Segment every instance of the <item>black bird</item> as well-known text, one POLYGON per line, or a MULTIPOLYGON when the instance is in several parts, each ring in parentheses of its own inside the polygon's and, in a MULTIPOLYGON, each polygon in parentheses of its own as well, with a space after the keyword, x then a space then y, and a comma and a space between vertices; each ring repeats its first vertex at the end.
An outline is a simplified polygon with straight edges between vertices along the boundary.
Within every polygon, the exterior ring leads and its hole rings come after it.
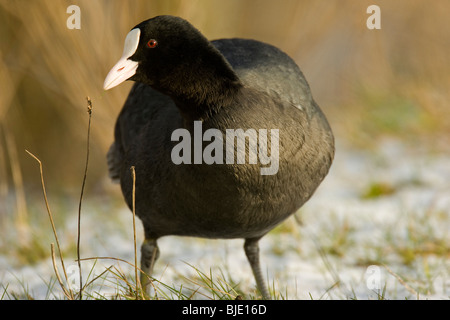
POLYGON ((118 63, 111 69, 104 82, 104 89, 108 90, 126 80, 136 81, 118 118, 115 128, 115 140, 107 154, 110 176, 119 180, 126 203, 132 208, 132 178, 129 167, 134 166, 136 174, 135 195, 136 214, 142 221, 146 237, 141 248, 141 280, 144 287, 148 286, 154 263, 159 255, 157 239, 170 235, 228 239, 245 238, 244 248, 262 297, 269 300, 270 296, 261 271, 258 240, 301 207, 311 196, 329 171, 334 155, 334 138, 326 118, 312 97, 308 83, 299 68, 290 57, 275 47, 258 41, 234 38, 209 41, 194 27, 184 19, 172 16, 158 16, 136 25, 126 36, 123 54, 118 63))

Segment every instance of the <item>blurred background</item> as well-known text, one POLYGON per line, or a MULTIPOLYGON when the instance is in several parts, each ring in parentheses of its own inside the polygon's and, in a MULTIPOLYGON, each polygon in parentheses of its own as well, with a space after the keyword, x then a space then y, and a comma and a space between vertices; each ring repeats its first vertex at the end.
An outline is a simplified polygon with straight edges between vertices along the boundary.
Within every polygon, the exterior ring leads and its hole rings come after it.
POLYGON ((450 65, 449 61, 450 43, 450 1, 398 0, 394 1, 306 0, 176 0, 124 1, 120 0, 22 1, 0 0, 0 192, 0 228, 2 232, 13 225, 23 229, 33 223, 33 213, 44 213, 38 165, 24 150, 29 150, 42 161, 48 194, 54 204, 64 207, 65 200, 78 202, 85 163, 88 119, 86 97, 90 97, 93 104, 90 156, 86 196, 101 201, 122 201, 119 189, 108 180, 105 155, 112 141, 115 121, 131 86, 131 81, 106 92, 102 88, 105 76, 121 55, 125 36, 132 27, 144 20, 160 14, 178 15, 188 20, 210 39, 233 37, 252 38, 273 44, 289 54, 299 65, 309 82, 314 97, 326 114, 335 133, 338 148, 370 149, 383 139, 394 137, 406 145, 425 148, 431 152, 448 152, 450 127, 450 65), (375 3, 381 7, 381 30, 369 30, 366 25, 367 7, 375 3), (67 29, 66 22, 70 15, 66 10, 72 3, 81 9, 81 29, 67 29))

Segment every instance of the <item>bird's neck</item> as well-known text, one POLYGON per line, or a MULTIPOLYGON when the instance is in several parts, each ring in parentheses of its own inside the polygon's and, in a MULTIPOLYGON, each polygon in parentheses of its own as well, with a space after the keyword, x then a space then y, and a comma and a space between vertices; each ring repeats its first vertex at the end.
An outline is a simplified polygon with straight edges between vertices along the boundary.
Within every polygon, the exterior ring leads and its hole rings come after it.
POLYGON ((215 49, 201 56, 197 56, 196 59, 190 59, 194 62, 181 68, 177 68, 171 72, 169 77, 160 82, 162 91, 172 97, 184 117, 195 120, 198 119, 203 119, 232 103, 243 86, 239 78, 224 57, 215 49))
POLYGON ((200 83, 191 82, 190 86, 196 88, 194 96, 190 93, 193 91, 182 92, 172 96, 175 103, 180 110, 184 118, 188 120, 198 120, 207 118, 220 111, 220 109, 225 108, 229 105, 232 104, 239 91, 242 86, 240 82, 222 81, 222 82, 211 80, 213 81, 208 84, 204 81, 200 83))

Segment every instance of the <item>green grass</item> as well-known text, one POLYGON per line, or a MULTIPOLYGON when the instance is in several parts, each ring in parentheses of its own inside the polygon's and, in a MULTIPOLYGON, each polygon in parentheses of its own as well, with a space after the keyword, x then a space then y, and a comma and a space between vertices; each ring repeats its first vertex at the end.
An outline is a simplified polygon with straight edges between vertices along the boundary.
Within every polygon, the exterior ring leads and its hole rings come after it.
POLYGON ((391 183, 385 182, 373 182, 364 190, 361 196, 364 199, 372 199, 377 198, 382 196, 391 195, 395 193, 396 189, 391 183))

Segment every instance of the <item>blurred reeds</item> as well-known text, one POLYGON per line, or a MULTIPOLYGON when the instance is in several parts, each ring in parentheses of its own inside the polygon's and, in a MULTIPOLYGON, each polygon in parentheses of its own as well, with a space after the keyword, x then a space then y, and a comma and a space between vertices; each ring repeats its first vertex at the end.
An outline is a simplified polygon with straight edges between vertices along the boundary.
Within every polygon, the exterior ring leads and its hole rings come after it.
POLYGON ((113 138, 114 123, 132 83, 128 83, 105 93, 102 88, 105 75, 120 56, 125 35, 137 23, 159 14, 179 15, 190 21, 210 39, 229 37, 253 38, 279 46, 295 59, 307 77, 315 98, 327 114, 338 140, 366 145, 385 135, 400 135, 406 137, 432 137, 431 141, 447 147, 450 128, 450 109, 448 104, 450 93, 450 65, 447 60, 450 49, 450 2, 446 0, 427 1, 417 0, 376 1, 381 8, 382 30, 368 30, 366 26, 366 9, 374 1, 328 0, 301 1, 243 0, 179 0, 125 1, 119 0, 85 1, 22 1, 0 0, 0 59, 2 63, 0 70, 0 222, 3 226, 11 217, 20 226, 26 226, 27 196, 40 188, 35 163, 25 154, 25 148, 39 156, 45 167, 49 193, 56 196, 68 194, 77 195, 84 167, 85 134, 87 125, 84 98, 89 95, 97 106, 93 116, 90 169, 87 185, 88 190, 101 191, 107 188, 105 154, 113 138), (66 27, 67 7, 73 3, 81 8, 81 30, 70 30, 66 27))

